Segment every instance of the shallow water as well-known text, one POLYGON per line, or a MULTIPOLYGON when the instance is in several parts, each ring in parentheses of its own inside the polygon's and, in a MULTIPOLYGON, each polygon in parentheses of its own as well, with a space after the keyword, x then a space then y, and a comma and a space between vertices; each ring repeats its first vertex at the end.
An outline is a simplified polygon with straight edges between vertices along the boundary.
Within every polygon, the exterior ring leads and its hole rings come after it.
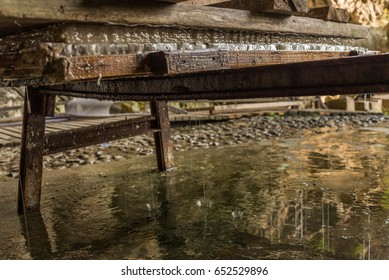
POLYGON ((163 174, 156 172, 154 157, 137 157, 131 160, 65 170, 45 171, 41 213, 24 218, 16 216, 16 181, 9 179, 1 183, 3 190, 0 195, 0 213, 2 217, 0 231, 0 259, 233 259, 389 259, 389 136, 379 130, 344 131, 319 134, 308 134, 303 138, 278 140, 219 148, 195 150, 175 154, 177 170, 163 174))

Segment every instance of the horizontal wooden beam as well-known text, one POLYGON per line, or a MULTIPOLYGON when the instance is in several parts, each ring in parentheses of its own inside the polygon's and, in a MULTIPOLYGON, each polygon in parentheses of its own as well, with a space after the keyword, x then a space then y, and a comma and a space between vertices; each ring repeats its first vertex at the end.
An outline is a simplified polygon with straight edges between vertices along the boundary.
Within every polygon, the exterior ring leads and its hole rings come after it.
MULTIPOLYGON (((135 24, 191 27, 262 32, 285 33, 324 36, 332 37, 365 38, 368 30, 362 26, 351 24, 342 24, 314 19, 290 16, 286 18, 267 15, 254 15, 248 11, 226 9, 204 6, 192 6, 189 10, 188 5, 171 5, 160 2, 155 2, 151 5, 149 1, 132 2, 128 1, 100 1, 98 5, 95 1, 75 0, 69 1, 57 0, 1 0, 1 22, 16 22, 14 27, 21 26, 30 22, 48 23, 69 21, 110 23, 131 25, 135 24)), ((11 30, 4 30, 5 33, 11 30)))
POLYGON ((125 120, 86 127, 69 130, 60 131, 51 133, 45 135, 44 154, 46 155, 78 148, 125 138, 146 133, 153 129, 156 129, 155 117, 151 116, 125 120))
POLYGON ((109 81, 93 82, 75 83, 58 86, 42 88, 48 93, 75 96, 117 100, 189 100, 206 99, 210 100, 223 99, 304 96, 338 94, 355 94, 385 92, 389 90, 389 54, 333 59, 321 61, 306 62, 237 69, 221 70, 188 75, 179 75, 172 77, 155 77, 109 81))
POLYGON ((138 54, 118 54, 61 56, 50 51, 48 46, 42 43, 39 47, 18 53, 0 55, 0 76, 4 82, 11 81, 28 84, 31 79, 36 79, 36 83, 40 85, 49 84, 58 84, 76 81, 134 76, 140 76, 158 74, 177 74, 235 68, 252 67, 262 65, 287 63, 344 57, 350 56, 350 52, 295 51, 236 51, 218 50, 214 49, 191 51, 157 52, 138 54))
POLYGON ((87 56, 76 56, 59 59, 54 65, 49 67, 54 71, 50 72, 54 75, 48 79, 54 83, 61 83, 75 81, 105 78, 122 77, 136 75, 151 75, 152 73, 147 69, 144 66, 143 60, 146 54, 109 54, 111 55, 87 56))
POLYGON ((350 56, 350 52, 335 52, 313 51, 238 51, 216 50, 197 50, 199 51, 161 52, 149 53, 145 59, 144 63, 148 65, 153 73, 160 74, 165 74, 172 75, 224 69, 252 67, 275 64, 280 64, 297 62, 339 58, 350 56))
POLYGON ((216 106, 215 105, 211 111, 211 114, 218 114, 229 113, 240 112, 257 111, 267 109, 287 107, 302 107, 304 102, 300 101, 281 101, 279 102, 268 102, 258 103, 240 104, 220 105, 216 106))

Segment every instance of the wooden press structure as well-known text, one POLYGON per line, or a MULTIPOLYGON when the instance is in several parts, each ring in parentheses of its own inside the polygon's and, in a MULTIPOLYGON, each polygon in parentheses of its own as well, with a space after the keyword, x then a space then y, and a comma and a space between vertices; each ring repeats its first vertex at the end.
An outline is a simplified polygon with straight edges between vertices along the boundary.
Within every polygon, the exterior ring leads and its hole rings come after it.
POLYGON ((87 0, 0 0, 0 86, 26 86, 21 149, 18 209, 20 213, 39 210, 41 192, 43 156, 84 146, 106 142, 153 131, 159 170, 164 171, 174 167, 167 102, 171 100, 208 100, 326 95, 337 94, 377 93, 389 90, 389 55, 371 52, 356 45, 368 35, 366 27, 348 23, 348 12, 332 7, 325 7, 309 10, 306 0, 212 0, 119 1, 87 0), (107 100, 150 101, 150 116, 59 132, 45 134, 45 118, 54 114, 56 95, 107 100))

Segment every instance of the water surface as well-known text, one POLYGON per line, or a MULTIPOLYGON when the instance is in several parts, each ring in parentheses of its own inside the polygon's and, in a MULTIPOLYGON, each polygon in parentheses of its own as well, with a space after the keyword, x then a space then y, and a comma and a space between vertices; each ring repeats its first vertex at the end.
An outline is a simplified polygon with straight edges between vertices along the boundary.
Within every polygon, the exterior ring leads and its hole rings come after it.
POLYGON ((303 138, 257 142, 228 147, 203 149, 175 153, 177 170, 166 173, 157 173, 154 156, 136 157, 130 160, 64 170, 50 171, 45 172, 41 213, 24 217, 16 216, 16 181, 8 179, 2 183, 0 198, 1 227, 0 232, 0 259, 233 259, 389 259, 389 136, 379 130, 345 131, 320 134, 309 133, 303 138))

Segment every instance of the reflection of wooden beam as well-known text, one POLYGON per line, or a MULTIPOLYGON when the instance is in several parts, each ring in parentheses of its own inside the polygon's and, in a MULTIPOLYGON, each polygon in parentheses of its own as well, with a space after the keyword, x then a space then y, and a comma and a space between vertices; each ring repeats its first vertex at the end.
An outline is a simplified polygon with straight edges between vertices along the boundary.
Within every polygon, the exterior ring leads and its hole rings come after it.
POLYGON ((389 54, 343 58, 309 62, 293 63, 286 65, 276 65, 237 69, 222 70, 186 75, 179 75, 172 77, 151 77, 139 79, 130 79, 110 81, 101 81, 99 85, 95 82, 71 83, 64 85, 43 88, 49 92, 72 96, 85 96, 106 99, 161 100, 231 99, 248 98, 281 97, 338 94, 353 94, 370 92, 387 92, 389 88, 389 54))
POLYGON ((348 11, 344 9, 336 8, 332 6, 328 6, 324 7, 316 8, 310 10, 308 14, 309 17, 317 18, 330 21, 343 22, 348 22, 350 18, 348 11))
POLYGON ((299 15, 307 13, 308 9, 307 0, 231 0, 223 2, 214 4, 210 6, 218 7, 247 10, 254 12, 265 12, 283 14, 290 15, 295 14, 299 14, 299 15))

